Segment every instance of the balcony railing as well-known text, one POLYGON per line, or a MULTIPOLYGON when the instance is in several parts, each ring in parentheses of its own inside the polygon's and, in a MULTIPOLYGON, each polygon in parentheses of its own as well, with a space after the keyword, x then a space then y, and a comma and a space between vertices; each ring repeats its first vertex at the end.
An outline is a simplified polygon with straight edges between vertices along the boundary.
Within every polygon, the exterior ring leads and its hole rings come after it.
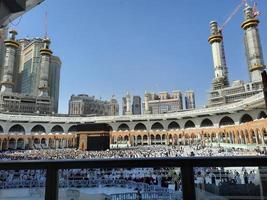
POLYGON ((0 170, 40 169, 46 170, 45 199, 46 200, 58 200, 59 177, 58 172, 61 169, 100 169, 135 168, 146 168, 155 167, 159 168, 164 167, 180 167, 181 173, 183 199, 188 200, 192 200, 196 199, 194 176, 194 167, 255 167, 267 167, 267 156, 258 156, 256 157, 212 157, 208 158, 204 157, 172 158, 152 158, 144 159, 146 158, 134 159, 102 159, 80 160, 53 160, 45 161, 41 160, 35 161, 29 161, 25 160, 21 161, 0 161, 0 170))

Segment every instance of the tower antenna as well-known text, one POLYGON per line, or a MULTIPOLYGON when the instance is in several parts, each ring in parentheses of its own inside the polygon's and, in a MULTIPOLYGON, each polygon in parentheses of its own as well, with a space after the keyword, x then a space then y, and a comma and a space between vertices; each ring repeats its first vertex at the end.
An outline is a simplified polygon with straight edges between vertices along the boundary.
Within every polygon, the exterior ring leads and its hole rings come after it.
POLYGON ((49 12, 45 11, 45 36, 44 34, 45 38, 48 38, 48 13, 49 12))

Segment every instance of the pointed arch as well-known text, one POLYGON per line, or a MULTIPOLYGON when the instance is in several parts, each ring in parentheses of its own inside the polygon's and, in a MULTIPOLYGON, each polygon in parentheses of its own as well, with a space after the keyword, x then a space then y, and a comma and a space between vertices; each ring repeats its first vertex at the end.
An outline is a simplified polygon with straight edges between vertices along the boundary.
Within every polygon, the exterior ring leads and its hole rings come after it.
POLYGON ((190 120, 189 120, 185 123, 184 127, 185 129, 190 128, 194 128, 195 126, 194 122, 190 120))
POLYGON ((73 133, 78 131, 77 126, 78 125, 72 125, 70 128, 69 126, 68 133, 73 133))
POLYGON ((176 129, 180 129, 180 126, 177 122, 173 121, 168 125, 168 130, 176 129))
POLYGON ((220 120, 219 124, 220 128, 222 126, 234 125, 234 123, 233 119, 227 116, 224 117, 220 120))
POLYGON ((240 119, 240 123, 246 123, 254 120, 253 119, 249 114, 244 114, 240 119))
POLYGON ((17 143, 17 149, 24 149, 24 139, 22 138, 18 138, 17 143))
POLYGON ((35 134, 33 133, 40 133, 38 134, 42 133, 46 133, 46 132, 45 128, 41 125, 37 125, 35 126, 31 129, 31 133, 35 134))
POLYGON ((60 125, 56 125, 51 129, 51 133, 63 133, 64 131, 64 130, 60 125))
POLYGON ((146 126, 142 123, 139 123, 135 125, 134 130, 137 131, 143 131, 147 130, 146 126))
POLYGON ((210 127, 214 126, 212 121, 210 119, 206 118, 203 120, 202 121, 200 127, 210 127))
POLYGON ((162 124, 158 122, 156 122, 151 126, 151 130, 163 130, 164 128, 162 124))
POLYGON ((128 125, 124 123, 122 124, 120 124, 117 130, 120 131, 129 131, 130 129, 128 125))
POLYGON ((21 134, 25 134, 25 130, 23 126, 19 124, 15 124, 17 125, 14 125, 10 128, 8 133, 11 134, 9 133, 21 134))
POLYGON ((267 118, 267 116, 266 112, 262 111, 258 114, 257 120, 258 119, 263 119, 267 118))
POLYGON ((16 149, 16 140, 14 138, 10 138, 8 142, 9 142, 9 149, 13 149, 12 150, 16 149))

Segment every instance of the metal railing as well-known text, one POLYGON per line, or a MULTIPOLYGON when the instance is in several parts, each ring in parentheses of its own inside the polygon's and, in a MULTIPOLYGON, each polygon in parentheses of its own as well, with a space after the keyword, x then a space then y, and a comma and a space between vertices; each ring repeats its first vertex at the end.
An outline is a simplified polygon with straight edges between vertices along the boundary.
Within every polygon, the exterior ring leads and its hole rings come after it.
POLYGON ((176 158, 151 158, 129 159, 102 159, 80 160, 53 160, 45 161, 41 160, 37 161, 29 161, 25 160, 21 161, 0 161, 0 170, 8 170, 31 169, 46 169, 45 199, 46 200, 58 200, 59 176, 58 170, 62 169, 97 169, 101 168, 103 169, 110 168, 108 169, 123 168, 128 168, 167 167, 179 167, 181 170, 182 182, 183 200, 196 200, 194 178, 194 174, 193 167, 233 167, 260 166, 262 167, 267 166, 267 156, 259 156, 247 157, 244 156, 240 157, 198 157, 176 158))

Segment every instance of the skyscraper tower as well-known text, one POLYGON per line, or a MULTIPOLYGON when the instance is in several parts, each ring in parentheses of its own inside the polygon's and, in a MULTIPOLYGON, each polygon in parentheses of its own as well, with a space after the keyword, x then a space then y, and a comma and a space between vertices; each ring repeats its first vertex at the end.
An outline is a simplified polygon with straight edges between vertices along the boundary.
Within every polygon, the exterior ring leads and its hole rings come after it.
POLYGON ((250 75, 250 81, 252 82, 261 81, 261 74, 265 67, 260 39, 259 32, 257 27, 259 23, 259 21, 256 17, 256 15, 252 8, 248 5, 247 4, 244 10, 244 21, 241 25, 242 29, 244 29, 245 33, 244 37, 244 41, 246 53, 248 68, 250 75))
POLYGON ((146 91, 145 93, 144 98, 144 114, 150 114, 151 113, 149 107, 149 95, 146 91))
POLYGON ((127 91, 126 100, 126 113, 124 114, 128 115, 132 115, 132 109, 131 100, 131 96, 127 91))
POLYGON ((139 96, 133 96, 132 111, 133 115, 140 115, 141 113, 141 97, 139 96))
POLYGON ((16 50, 19 46, 19 43, 16 42, 16 38, 17 33, 14 29, 9 32, 10 34, 8 39, 4 41, 5 47, 5 56, 3 68, 3 75, 1 85, 1 92, 7 92, 12 93, 13 91, 14 81, 13 83, 14 64, 15 60, 16 50))
POLYGON ((213 90, 222 89, 220 88, 228 87, 229 85, 228 74, 226 62, 224 49, 222 32, 220 31, 218 27, 217 22, 211 20, 210 24, 211 34, 209 38, 208 37, 208 42, 211 44, 212 50, 214 69, 214 77, 212 85, 213 85, 213 90))
POLYGON ((190 90, 188 91, 186 91, 185 94, 185 108, 188 109, 195 109, 195 96, 194 91, 190 90))
POLYGON ((52 52, 49 48, 50 40, 47 38, 45 38, 44 41, 44 48, 43 48, 40 50, 41 58, 40 78, 39 89, 39 96, 48 96, 48 82, 49 70, 50 58, 52 54, 52 52))

